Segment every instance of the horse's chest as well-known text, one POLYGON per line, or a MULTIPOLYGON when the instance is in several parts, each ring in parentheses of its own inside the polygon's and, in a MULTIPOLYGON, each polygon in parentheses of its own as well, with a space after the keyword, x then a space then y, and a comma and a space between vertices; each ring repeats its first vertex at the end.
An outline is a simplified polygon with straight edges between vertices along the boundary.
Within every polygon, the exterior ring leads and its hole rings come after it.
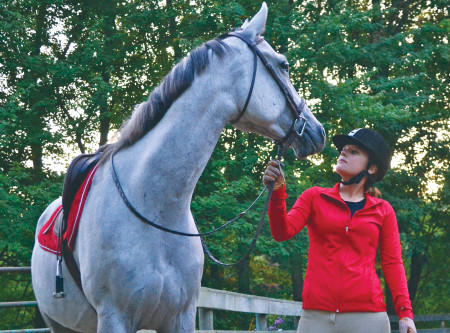
POLYGON ((93 271, 91 276, 101 288, 122 295, 118 298, 135 302, 130 299, 130 295, 141 300, 150 307, 163 301, 165 308, 179 308, 189 303, 193 296, 197 293, 200 286, 204 259, 200 240, 173 235, 168 236, 164 234, 143 236, 142 233, 124 233, 117 230, 114 234, 102 237, 99 246, 104 249, 98 253, 90 261, 99 263, 99 267, 91 266, 93 271))

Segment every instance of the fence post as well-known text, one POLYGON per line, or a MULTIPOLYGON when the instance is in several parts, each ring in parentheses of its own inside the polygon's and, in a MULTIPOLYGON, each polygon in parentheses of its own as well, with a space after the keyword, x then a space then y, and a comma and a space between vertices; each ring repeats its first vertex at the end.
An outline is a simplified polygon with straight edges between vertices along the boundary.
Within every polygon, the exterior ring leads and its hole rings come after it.
POLYGON ((211 309, 203 308, 198 308, 199 316, 199 329, 202 330, 213 330, 213 312, 211 309))
POLYGON ((267 318, 266 314, 256 314, 256 331, 263 331, 267 330, 267 318))

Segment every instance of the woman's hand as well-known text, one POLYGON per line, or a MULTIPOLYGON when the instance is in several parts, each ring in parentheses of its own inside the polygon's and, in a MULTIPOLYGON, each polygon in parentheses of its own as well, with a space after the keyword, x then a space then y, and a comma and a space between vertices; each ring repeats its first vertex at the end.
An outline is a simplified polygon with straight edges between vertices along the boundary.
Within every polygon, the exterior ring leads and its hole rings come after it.
POLYGON ((284 186, 285 182, 285 180, 283 172, 281 168, 280 161, 276 160, 273 160, 268 163, 268 166, 263 176, 263 184, 267 186, 270 183, 274 182, 274 190, 276 190, 280 189, 284 186))
POLYGON ((414 322, 411 318, 407 317, 404 317, 400 319, 399 324, 399 332, 402 333, 417 333, 417 331, 414 322))

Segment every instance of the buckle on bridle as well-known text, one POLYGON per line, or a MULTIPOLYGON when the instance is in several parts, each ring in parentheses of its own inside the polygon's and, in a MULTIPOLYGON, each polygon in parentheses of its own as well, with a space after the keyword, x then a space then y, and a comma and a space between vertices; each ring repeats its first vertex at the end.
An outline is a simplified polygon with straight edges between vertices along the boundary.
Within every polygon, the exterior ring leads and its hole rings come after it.
POLYGON ((294 130, 297 136, 302 137, 304 133, 305 127, 306 129, 307 120, 301 113, 298 118, 295 121, 294 126, 294 130), (303 120, 303 124, 299 126, 298 127, 298 123, 301 118, 303 120), (298 128, 300 128, 301 126, 301 131, 299 132, 298 128))

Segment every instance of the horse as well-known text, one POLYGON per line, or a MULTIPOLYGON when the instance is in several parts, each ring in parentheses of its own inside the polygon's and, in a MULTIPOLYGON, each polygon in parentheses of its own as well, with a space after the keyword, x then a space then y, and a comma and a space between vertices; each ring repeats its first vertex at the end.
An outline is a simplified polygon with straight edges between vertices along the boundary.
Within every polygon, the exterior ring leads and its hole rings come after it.
MULTIPOLYGON (((95 174, 82 213, 73 254, 80 271, 82 290, 75 284, 64 262, 62 266, 66 294, 64 298, 53 298, 56 256, 44 250, 35 243, 32 256, 32 282, 39 309, 52 332, 135 332, 141 329, 151 329, 159 333, 194 332, 197 301, 200 289, 204 258, 200 237, 186 237, 159 230, 140 221, 125 205, 112 176, 112 159, 124 193, 142 215, 159 225, 186 233, 198 233, 190 208, 194 188, 206 165, 225 126, 229 123, 241 131, 257 133, 273 140, 284 140, 298 158, 320 152, 325 144, 325 131, 294 88, 289 78, 287 59, 279 54, 261 37, 265 28, 268 10, 264 2, 257 14, 228 36, 208 41, 192 51, 170 71, 159 86, 153 90, 147 101, 136 106, 131 116, 120 130, 120 140, 106 147, 95 174), (292 111, 292 104, 301 110, 297 117, 292 111), (256 51, 263 56, 267 64, 261 65, 262 60, 256 51)), ((50 203, 37 222, 38 231, 61 203, 61 198, 50 203)))

